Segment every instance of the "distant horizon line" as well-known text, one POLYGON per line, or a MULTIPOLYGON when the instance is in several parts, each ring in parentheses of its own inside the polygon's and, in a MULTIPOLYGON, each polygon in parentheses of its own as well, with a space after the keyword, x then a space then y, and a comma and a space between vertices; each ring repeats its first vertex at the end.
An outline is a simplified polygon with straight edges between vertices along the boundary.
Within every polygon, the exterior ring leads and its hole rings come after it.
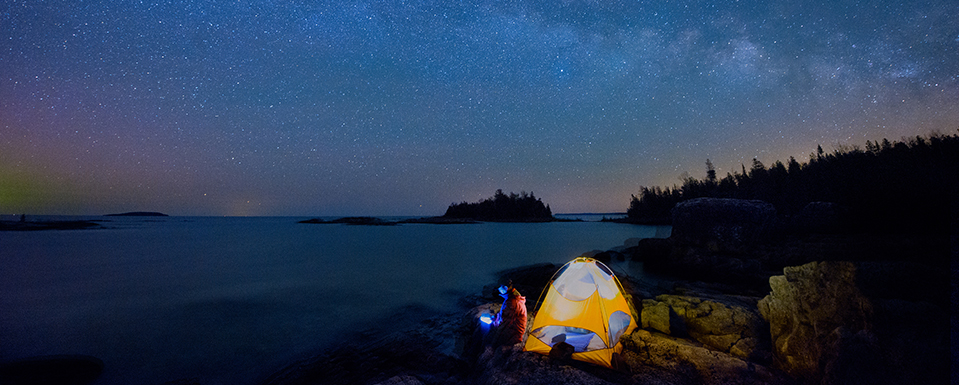
MULTIPOLYGON (((20 213, 14 214, 7 213, 0 214, 0 218, 5 217, 11 217, 18 219, 23 215, 28 218, 32 216, 53 216, 76 217, 96 217, 100 216, 119 217, 150 217, 154 218, 161 217, 242 217, 334 217, 340 218, 351 217, 410 217, 423 218, 442 217, 442 215, 427 216, 417 215, 174 215, 162 213, 162 216, 152 215, 144 215, 140 216, 134 215, 117 215, 125 213, 93 214, 36 214, 20 213)), ((577 213, 558 213, 552 215, 560 215, 626 215, 626 212, 579 212, 577 213)))

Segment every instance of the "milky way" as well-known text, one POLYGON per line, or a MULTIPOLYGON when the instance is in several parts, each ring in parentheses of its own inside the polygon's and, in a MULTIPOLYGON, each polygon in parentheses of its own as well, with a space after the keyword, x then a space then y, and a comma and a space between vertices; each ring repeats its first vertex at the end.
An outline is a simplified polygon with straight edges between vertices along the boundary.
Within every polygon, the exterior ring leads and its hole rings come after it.
POLYGON ((751 1, 685 2, 384 1, 380 2, 194 1, 154 4, 123 1, 5 1, 0 13, 0 213, 87 214, 143 210, 185 215, 441 215, 450 203, 488 198, 497 189, 534 192, 556 212, 623 212, 640 186, 672 186, 683 175, 702 177, 709 158, 722 176, 757 158, 767 164, 793 156, 803 162, 817 146, 864 145, 866 140, 955 132, 959 125, 959 6, 952 2, 751 1))

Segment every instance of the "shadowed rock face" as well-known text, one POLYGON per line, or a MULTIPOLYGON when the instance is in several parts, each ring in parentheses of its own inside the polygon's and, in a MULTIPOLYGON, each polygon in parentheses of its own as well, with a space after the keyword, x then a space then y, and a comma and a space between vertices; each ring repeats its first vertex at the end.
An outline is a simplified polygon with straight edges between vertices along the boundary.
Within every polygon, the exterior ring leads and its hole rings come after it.
POLYGON ((769 203, 753 200, 699 198, 678 203, 673 210, 673 226, 669 241, 653 240, 644 240, 628 250, 646 262, 646 268, 653 272, 671 274, 689 279, 740 284, 753 287, 764 287, 769 274, 764 269, 762 261, 755 253, 758 245, 765 244, 774 234, 777 221, 775 208, 769 203))
POLYGON ((776 222, 776 209, 772 204, 757 200, 724 199, 720 198, 696 198, 676 204, 672 211, 673 228, 671 238, 680 243, 709 248, 711 251, 724 253, 728 252, 737 253, 762 240, 771 233, 776 222))
POLYGON ((814 262, 802 266, 784 268, 784 275, 770 277, 771 293, 759 302, 759 308, 763 317, 769 321, 775 358, 780 367, 797 377, 814 381, 822 376, 819 360, 823 357, 830 334, 841 327, 853 330, 864 330, 872 312, 871 305, 861 294, 855 284, 855 266, 847 262, 814 262))
POLYGON ((849 213, 849 209, 836 203, 828 202, 810 202, 798 213, 793 217, 789 225, 793 231, 804 233, 821 233, 825 234, 836 233, 840 233, 848 229, 852 219, 849 213))
MULTIPOLYGON (((769 322, 774 356, 777 366, 805 383, 859 383, 882 384, 917 383, 947 383, 949 376, 948 321, 941 307, 927 301, 909 301, 894 288, 879 291, 872 289, 885 283, 889 286, 899 286, 897 282, 910 282, 897 277, 906 273, 911 274, 924 267, 890 269, 887 263, 813 262, 800 266, 784 268, 784 275, 770 277, 771 293, 758 302, 760 313, 769 322)), ((945 285, 932 283, 941 280, 930 270, 928 277, 932 289, 945 285)))

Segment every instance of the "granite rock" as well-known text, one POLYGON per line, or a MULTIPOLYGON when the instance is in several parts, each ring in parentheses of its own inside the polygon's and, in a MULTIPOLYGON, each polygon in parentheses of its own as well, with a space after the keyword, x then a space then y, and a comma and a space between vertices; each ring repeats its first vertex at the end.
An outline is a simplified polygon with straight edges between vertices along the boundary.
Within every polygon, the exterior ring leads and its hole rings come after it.
MULTIPOLYGON (((914 297, 911 293, 915 284, 908 277, 923 269, 918 267, 910 269, 901 263, 857 263, 841 261, 829 261, 784 268, 784 275, 769 277, 771 293, 758 302, 760 314, 769 322, 773 354, 777 366, 802 382, 813 384, 866 383, 879 384, 923 383, 945 383, 949 380, 948 313, 935 303, 914 297)), ((945 287, 938 275, 931 271, 924 278, 930 288, 945 287)))
POLYGON ((680 295, 660 295, 653 299, 643 299, 643 309, 641 313, 641 320, 643 328, 654 330, 677 337, 690 338, 711 348, 742 358, 766 363, 769 357, 768 348, 768 327, 760 316, 754 304, 741 299, 722 301, 716 298, 709 299, 680 295))

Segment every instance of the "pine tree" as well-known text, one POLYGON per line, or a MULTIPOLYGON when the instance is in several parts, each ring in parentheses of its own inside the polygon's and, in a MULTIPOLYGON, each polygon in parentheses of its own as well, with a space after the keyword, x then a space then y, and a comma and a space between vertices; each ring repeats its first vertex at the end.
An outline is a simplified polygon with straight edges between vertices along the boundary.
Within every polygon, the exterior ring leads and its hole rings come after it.
POLYGON ((709 159, 706 160, 707 172, 707 176, 706 180, 709 182, 714 183, 716 182, 716 171, 714 167, 714 166, 709 159))

